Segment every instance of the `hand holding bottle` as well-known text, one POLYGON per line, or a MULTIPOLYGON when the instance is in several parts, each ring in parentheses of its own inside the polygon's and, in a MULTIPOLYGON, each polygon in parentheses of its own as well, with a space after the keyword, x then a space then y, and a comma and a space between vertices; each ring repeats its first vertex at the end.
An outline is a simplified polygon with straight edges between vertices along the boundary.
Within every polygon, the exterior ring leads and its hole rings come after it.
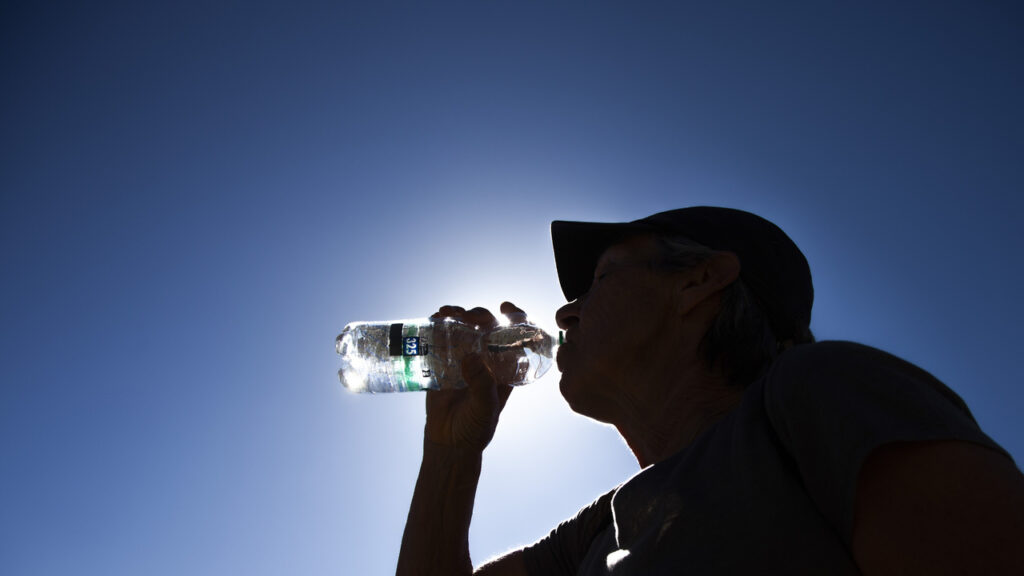
MULTIPOLYGON (((427 415, 425 433, 427 441, 451 447, 481 451, 488 445, 494 434, 500 414, 510 396, 518 369, 518 364, 513 357, 506 358, 500 353, 470 353, 461 363, 461 376, 468 386, 461 389, 428 390, 426 404, 427 415), (488 366, 485 357, 492 365, 488 366)), ((468 311, 456 306, 443 306, 430 318, 435 321, 448 318, 472 326, 485 333, 493 332, 499 325, 493 314, 484 308, 475 308, 468 311)), ((505 301, 500 309, 513 325, 526 323, 526 313, 511 303, 505 301)), ((449 342, 457 346, 458 342, 449 342)), ((456 331, 454 338, 459 338, 456 331)))

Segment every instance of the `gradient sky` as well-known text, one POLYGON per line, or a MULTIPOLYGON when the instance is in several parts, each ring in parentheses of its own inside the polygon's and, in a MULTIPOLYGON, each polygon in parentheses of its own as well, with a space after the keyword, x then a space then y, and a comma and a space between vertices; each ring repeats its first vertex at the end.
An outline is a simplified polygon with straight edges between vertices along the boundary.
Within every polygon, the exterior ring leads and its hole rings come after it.
MULTIPOLYGON (((1024 390, 1019 377, 1024 192, 1024 14, 1015 2, 632 2, 287 2, 175 2, 101 3, 4 2, 0 9, 0 530, 0 572, 6 575, 385 574, 393 571, 420 457, 424 395, 356 396, 338 384, 334 337, 347 322, 426 316, 443 303, 493 307, 510 298, 551 329, 560 297, 547 230, 552 219, 624 221, 683 205, 716 204, 754 211, 780 224, 807 253, 817 289, 812 327, 820 339, 848 339, 877 346, 923 366, 965 397, 985 431, 1022 461, 1024 390)), ((572 414, 558 397, 555 370, 538 383, 515 391, 484 462, 471 538, 476 562, 536 538, 638 469, 614 431, 572 414)))

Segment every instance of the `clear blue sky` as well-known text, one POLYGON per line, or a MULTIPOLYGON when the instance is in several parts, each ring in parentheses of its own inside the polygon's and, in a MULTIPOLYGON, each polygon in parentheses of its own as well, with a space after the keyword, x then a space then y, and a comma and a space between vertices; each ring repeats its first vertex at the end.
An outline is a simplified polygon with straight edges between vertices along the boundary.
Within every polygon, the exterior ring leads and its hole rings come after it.
MULTIPOLYGON (((444 303, 491 306, 513 299, 549 328, 560 299, 547 230, 552 219, 628 220, 684 205, 713 204, 749 209, 776 221, 804 248, 818 291, 812 327, 820 338, 853 340, 881 347, 923 366, 963 395, 986 431, 1020 461, 1024 456, 1020 370, 1024 185, 1024 15, 1014 2, 740 3, 362 2, 173 2, 102 3, 5 2, 0 9, 0 568, 3 575, 386 574, 393 570, 419 461, 424 396, 349 396, 337 382, 333 338, 347 322, 425 316, 444 303)), ((615 432, 571 414, 557 395, 557 372, 516 392, 485 459, 471 541, 476 561, 531 541, 637 470, 615 432)))

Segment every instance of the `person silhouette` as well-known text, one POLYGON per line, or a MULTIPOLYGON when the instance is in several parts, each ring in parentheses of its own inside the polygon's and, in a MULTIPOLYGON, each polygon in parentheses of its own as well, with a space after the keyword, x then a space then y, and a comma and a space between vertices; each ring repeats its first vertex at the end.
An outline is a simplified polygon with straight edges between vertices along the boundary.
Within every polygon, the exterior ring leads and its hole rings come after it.
MULTIPOLYGON (((1024 573, 1024 478, 1007 452, 983 433, 962 399, 926 371, 881 350, 847 341, 816 342, 809 328, 814 294, 810 269, 801 251, 781 229, 757 215, 726 208, 691 206, 624 223, 552 222, 552 237, 559 280, 568 303, 555 313, 566 342, 557 350, 561 393, 573 411, 616 427, 643 469, 589 504, 533 544, 484 563, 474 573, 486 575, 766 574, 1024 573)), ((473 356, 462 367, 468 389, 428 392, 423 458, 408 517, 397 569, 398 574, 472 574, 468 535, 482 452, 492 438, 510 391, 481 356, 473 356)), ((485 327, 498 325, 488 309, 443 306, 434 314, 485 327)), ((526 321, 526 312, 506 301, 499 310, 515 322, 526 321)))

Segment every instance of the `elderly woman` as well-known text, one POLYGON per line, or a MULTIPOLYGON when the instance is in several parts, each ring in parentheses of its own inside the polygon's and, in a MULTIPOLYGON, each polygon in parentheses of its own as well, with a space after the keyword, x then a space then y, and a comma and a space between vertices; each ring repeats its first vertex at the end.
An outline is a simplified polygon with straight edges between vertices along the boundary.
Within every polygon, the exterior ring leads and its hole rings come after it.
MULTIPOLYGON (((807 260, 787 235, 775 225, 753 214, 724 208, 696 207, 664 212, 630 223, 553 222, 552 229, 556 264, 567 303, 555 315, 567 339, 558 354, 561 393, 574 411, 616 427, 644 469, 589 505, 534 544, 482 565, 474 573, 489 575, 761 574, 1024 573, 1024 478, 1008 454, 981 431, 962 399, 926 371, 879 350, 848 342, 815 342, 809 330, 813 291, 807 260)), ((424 452, 399 558, 398 574, 472 574, 467 538, 482 457, 512 388, 499 382, 481 357, 472 357, 462 366, 467 390, 428 392, 424 452)), ((446 306, 435 314, 485 326, 497 325, 489 311, 446 306)), ((521 309, 505 302, 500 311, 516 322, 526 319, 521 309)))

